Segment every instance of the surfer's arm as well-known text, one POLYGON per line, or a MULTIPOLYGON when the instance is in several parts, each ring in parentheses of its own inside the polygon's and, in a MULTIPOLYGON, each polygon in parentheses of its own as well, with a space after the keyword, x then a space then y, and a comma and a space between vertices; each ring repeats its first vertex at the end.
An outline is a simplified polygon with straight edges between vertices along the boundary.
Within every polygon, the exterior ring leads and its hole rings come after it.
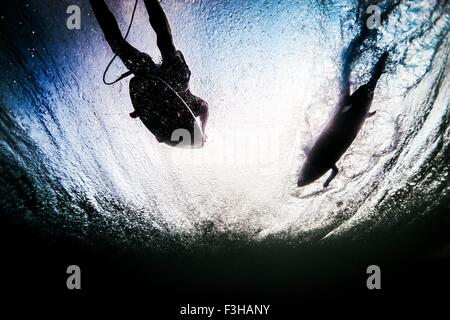
POLYGON ((205 133, 208 120, 209 116, 209 107, 208 105, 204 100, 201 107, 200 119, 203 133, 205 133))
POLYGON ((123 62, 130 71, 135 72, 139 66, 138 62, 142 60, 142 53, 127 42, 122 35, 114 15, 112 14, 104 0, 90 0, 90 3, 96 18, 104 34, 106 40, 112 50, 123 62))
POLYGON ((205 131, 209 116, 209 106, 207 102, 200 98, 190 93, 187 97, 186 101, 189 106, 195 117, 199 117, 202 127, 202 131, 205 132, 205 131))
POLYGON ((168 57, 173 57, 176 53, 176 49, 173 40, 170 26, 166 16, 158 0, 144 0, 149 16, 151 25, 157 35, 157 44, 163 58, 168 57))

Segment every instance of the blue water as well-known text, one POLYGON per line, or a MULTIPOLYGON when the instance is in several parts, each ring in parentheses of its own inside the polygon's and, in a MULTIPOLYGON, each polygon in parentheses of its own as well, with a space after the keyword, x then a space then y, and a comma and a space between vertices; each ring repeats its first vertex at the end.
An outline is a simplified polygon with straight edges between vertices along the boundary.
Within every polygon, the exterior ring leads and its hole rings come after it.
MULTIPOLYGON (((247 3, 215 0, 198 2, 162 1, 172 26, 176 46, 183 52, 192 71, 191 90, 209 102, 211 110, 207 146, 201 150, 176 150, 158 144, 141 123, 128 117, 132 109, 128 91, 128 80, 111 87, 104 86, 101 81, 104 68, 112 55, 86 1, 77 1, 82 11, 82 30, 67 30, 65 9, 74 1, 32 1, 3 1, 0 5, 1 72, 0 76, 1 206, 3 214, 18 222, 30 225, 45 234, 61 234, 90 241, 98 237, 126 245, 165 246, 173 242, 190 247, 212 233, 252 241, 270 238, 290 239, 294 242, 344 236, 361 237, 377 228, 413 222, 449 199, 448 158, 449 85, 448 60, 449 5, 444 1, 381 1, 382 25, 376 30, 366 30, 365 1, 252 1, 247 3), (377 88, 372 108, 378 111, 376 116, 368 121, 352 147, 337 165, 342 171, 328 190, 322 190, 322 180, 304 189, 296 189, 297 170, 304 158, 302 149, 320 130, 333 110, 342 86, 349 82, 353 91, 367 80, 372 66, 383 50, 391 52, 391 61, 377 88)), ((129 41, 158 60, 159 54, 144 8, 140 2, 129 41)), ((122 29, 126 29, 132 11, 132 1, 118 3, 109 1, 122 29)), ((117 60, 109 77, 123 73, 123 67, 117 60)))

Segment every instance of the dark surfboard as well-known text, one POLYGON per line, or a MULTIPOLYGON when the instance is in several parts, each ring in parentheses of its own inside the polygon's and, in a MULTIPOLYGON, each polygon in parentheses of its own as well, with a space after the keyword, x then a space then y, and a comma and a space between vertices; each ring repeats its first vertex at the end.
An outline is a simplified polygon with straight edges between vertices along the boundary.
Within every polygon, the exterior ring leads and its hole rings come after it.
POLYGON ((204 144, 204 135, 198 121, 187 104, 178 93, 173 90, 170 86, 161 79, 154 77, 136 77, 130 80, 130 94, 133 105, 142 122, 158 141, 173 147, 182 148, 202 148, 204 144))
POLYGON ((383 73, 388 54, 384 53, 380 58, 372 71, 372 76, 368 83, 360 87, 350 96, 348 86, 344 91, 333 115, 314 143, 309 147, 305 151, 307 157, 301 168, 297 183, 298 187, 303 187, 317 180, 331 169, 332 173, 324 184, 325 189, 337 175, 339 171, 336 165, 337 162, 349 148, 358 134, 367 118, 373 116, 376 112, 369 112, 372 103, 374 91, 378 81, 383 73))

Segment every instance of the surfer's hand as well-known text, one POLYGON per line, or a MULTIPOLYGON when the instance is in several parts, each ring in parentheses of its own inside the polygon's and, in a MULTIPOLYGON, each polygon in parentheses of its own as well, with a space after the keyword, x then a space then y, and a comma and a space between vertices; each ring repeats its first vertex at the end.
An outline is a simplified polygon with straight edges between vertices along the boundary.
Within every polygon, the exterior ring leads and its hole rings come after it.
POLYGON ((129 114, 131 118, 135 119, 139 117, 139 113, 138 115, 137 111, 134 111, 129 114))

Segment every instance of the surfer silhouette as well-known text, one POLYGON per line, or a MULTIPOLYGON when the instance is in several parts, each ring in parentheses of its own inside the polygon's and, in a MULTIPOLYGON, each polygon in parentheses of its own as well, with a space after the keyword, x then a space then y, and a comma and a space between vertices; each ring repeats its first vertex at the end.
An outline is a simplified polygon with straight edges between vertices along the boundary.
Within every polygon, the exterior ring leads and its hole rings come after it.
POLYGON ((130 94, 132 103, 135 110, 129 114, 133 118, 140 118, 143 123, 155 136, 158 141, 170 144, 172 134, 175 129, 184 128, 193 128, 196 124, 195 116, 200 118, 201 127, 202 143, 207 135, 204 134, 209 115, 209 110, 207 102, 191 93, 189 86, 191 72, 181 51, 177 50, 174 44, 169 23, 165 14, 158 0, 143 0, 149 16, 150 23, 157 36, 157 45, 161 53, 162 62, 157 65, 149 55, 140 51, 131 45, 121 33, 116 20, 104 0, 89 0, 96 18, 112 51, 119 57, 130 73, 134 75, 130 82, 130 94))

